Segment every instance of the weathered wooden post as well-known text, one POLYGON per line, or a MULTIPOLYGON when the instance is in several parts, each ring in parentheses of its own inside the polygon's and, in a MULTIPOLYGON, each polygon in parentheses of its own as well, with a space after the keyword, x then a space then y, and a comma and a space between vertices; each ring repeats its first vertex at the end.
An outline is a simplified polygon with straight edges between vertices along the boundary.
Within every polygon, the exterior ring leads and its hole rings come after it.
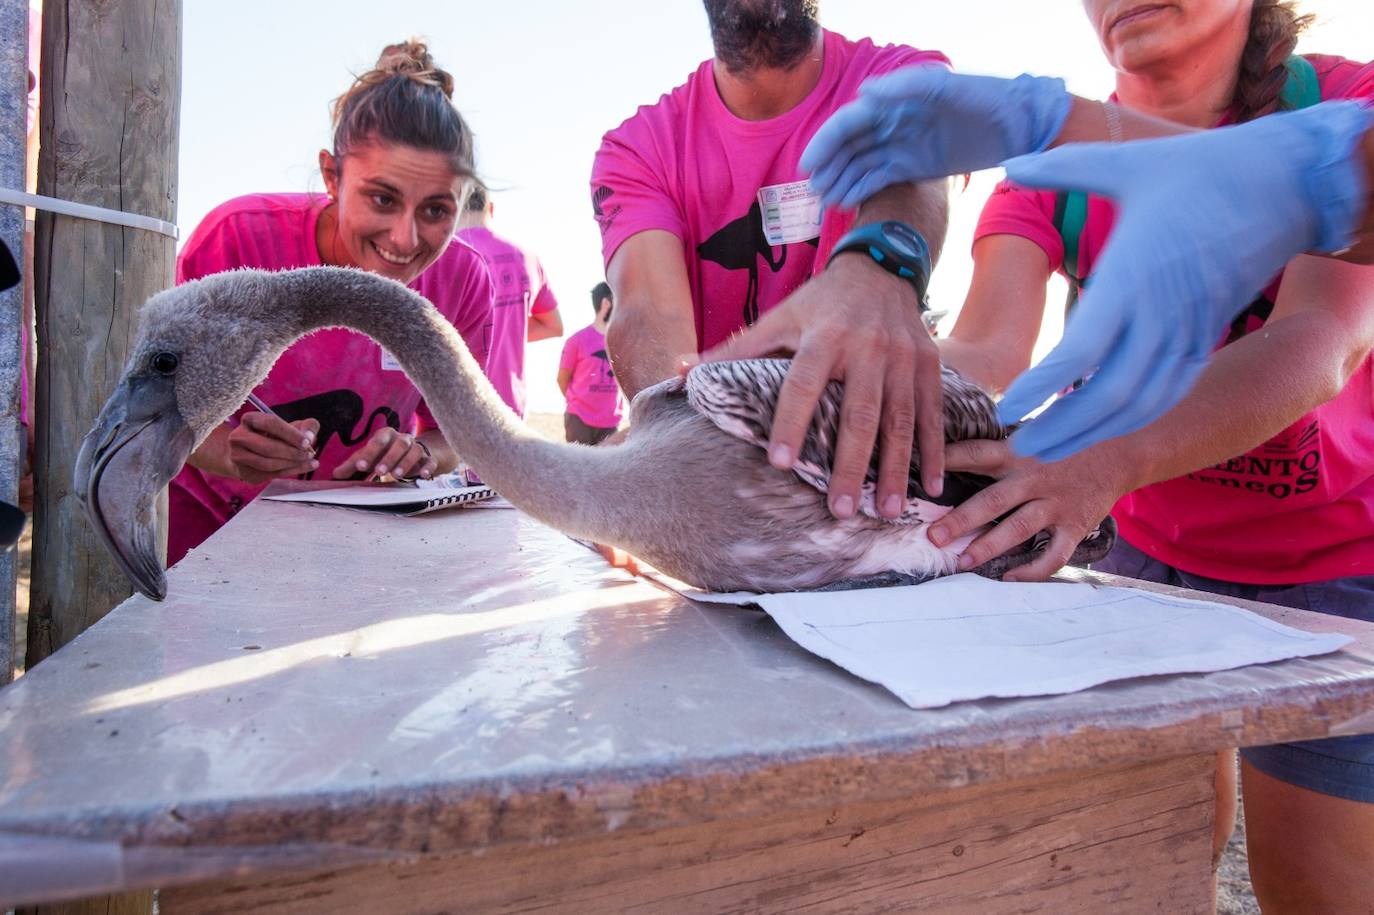
MULTIPOLYGON (((28 9, 27 0, 0 0, 0 188, 23 190, 25 185, 28 9)), ((19 385, 22 360, 23 284, 0 293, 0 499, 13 503, 17 501, 22 430, 19 420, 19 385)), ((12 552, 0 555, 0 662, 0 685, 7 684, 12 676, 15 632, 16 555, 12 552)), ((25 213, 21 206, 0 205, 0 238, 16 259, 22 265, 25 213)))
MULTIPOLYGON (((142 302, 174 281, 175 239, 167 234, 40 211, 37 217, 35 271, 39 356, 36 397, 34 560, 26 662, 31 667, 96 621, 131 593, 129 584, 110 559, 83 515, 70 481, 79 445, 121 372, 142 302)), ((43 14, 38 194, 172 222, 175 218, 180 84, 181 0, 67 0, 45 3, 43 14)))
MULTIPOLYGON (((34 555, 26 666, 34 665, 104 615, 131 592, 89 527, 70 485, 79 445, 122 369, 141 302, 174 281, 175 239, 170 235, 39 210, 36 227, 35 279, 39 356, 34 416, 36 425, 34 555)), ((69 0, 44 4, 38 194, 64 200, 175 221, 180 90, 181 2, 177 0, 69 0)), ((146 913, 152 910, 151 892, 40 908, 49 913, 146 913)), ((7 357, 0 355, 0 397, 5 389, 7 357)))

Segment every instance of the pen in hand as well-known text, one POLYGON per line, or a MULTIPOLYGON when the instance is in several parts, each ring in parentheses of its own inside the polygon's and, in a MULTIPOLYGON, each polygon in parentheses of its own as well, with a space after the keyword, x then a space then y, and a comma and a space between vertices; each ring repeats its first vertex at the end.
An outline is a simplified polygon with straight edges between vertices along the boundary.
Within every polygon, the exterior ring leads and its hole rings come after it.
POLYGON ((264 401, 259 396, 251 392, 247 396, 247 402, 259 412, 280 419, 282 418, 264 401))
MULTIPOLYGON (((271 416, 285 423, 288 422, 260 397, 251 391, 247 396, 246 402, 257 411, 266 415, 271 416)), ((308 449, 313 457, 318 457, 318 450, 313 446, 308 449)))

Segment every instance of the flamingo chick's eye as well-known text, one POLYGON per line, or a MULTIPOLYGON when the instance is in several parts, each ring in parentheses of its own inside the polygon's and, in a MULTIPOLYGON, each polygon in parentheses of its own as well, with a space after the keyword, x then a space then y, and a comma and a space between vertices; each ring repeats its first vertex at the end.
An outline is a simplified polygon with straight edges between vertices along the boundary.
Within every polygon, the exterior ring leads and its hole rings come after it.
POLYGON ((159 352, 152 356, 149 363, 152 370, 160 375, 169 376, 176 372, 179 364, 179 358, 177 354, 170 352, 159 352))

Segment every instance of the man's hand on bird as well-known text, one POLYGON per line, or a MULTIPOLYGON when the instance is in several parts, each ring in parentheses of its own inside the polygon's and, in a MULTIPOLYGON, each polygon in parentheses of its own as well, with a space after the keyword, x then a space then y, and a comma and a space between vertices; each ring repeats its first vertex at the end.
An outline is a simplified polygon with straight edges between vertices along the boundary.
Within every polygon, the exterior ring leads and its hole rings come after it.
POLYGON ((384 427, 373 434, 367 443, 334 468, 333 479, 350 479, 360 475, 366 478, 390 475, 396 479, 431 478, 437 467, 437 462, 427 447, 411 434, 384 427))
POLYGON ((248 483, 257 484, 281 477, 291 477, 311 472, 319 467, 313 448, 320 426, 316 419, 306 419, 289 423, 279 417, 250 410, 242 415, 238 425, 227 436, 227 456, 235 476, 248 483))
POLYGON ((839 109, 815 134, 801 157, 801 166, 826 205, 853 209, 890 185, 933 180, 996 166, 1007 158, 1044 149, 1060 134, 1072 103, 1062 80, 1025 75, 1012 79, 957 74, 940 67, 919 66, 901 69, 863 82, 856 100, 839 109))
POLYGON ((1048 531, 1052 537, 1043 556, 1004 575, 1006 581, 1036 581, 1046 579, 1066 563, 1077 546, 1110 512, 1116 501, 1134 486, 1122 473, 1126 461, 1106 460, 1091 452, 1049 464, 1015 455, 1006 440, 970 440, 950 444, 945 452, 949 471, 966 471, 996 478, 998 482, 977 493, 932 526, 928 536, 938 547, 1003 518, 969 545, 959 559, 959 569, 969 570, 1009 551, 1042 531, 1048 531))
POLYGON ((822 392, 831 380, 843 381, 845 386, 829 494, 830 511, 841 519, 855 514, 876 441, 879 449, 878 508, 884 517, 897 518, 906 502, 913 440, 919 453, 922 485, 933 496, 942 492, 944 455, 943 393, 938 349, 923 323, 916 294, 911 284, 883 270, 863 252, 839 254, 830 266, 764 315, 756 325, 700 356, 702 362, 762 357, 782 352, 794 354, 775 409, 768 453, 772 466, 789 470, 796 461, 822 392))

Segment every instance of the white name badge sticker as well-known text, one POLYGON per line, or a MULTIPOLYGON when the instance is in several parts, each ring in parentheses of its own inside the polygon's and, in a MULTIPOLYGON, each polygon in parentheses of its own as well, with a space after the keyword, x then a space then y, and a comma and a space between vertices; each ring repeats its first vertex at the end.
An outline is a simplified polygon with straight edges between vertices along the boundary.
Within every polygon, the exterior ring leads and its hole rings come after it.
POLYGON ((394 355, 385 348, 379 347, 380 351, 380 363, 382 371, 405 371, 394 355))
POLYGON ((775 246, 812 240, 820 237, 822 212, 820 197, 811 187, 808 181, 804 180, 764 187, 758 191, 758 199, 761 211, 764 234, 769 244, 775 246))

